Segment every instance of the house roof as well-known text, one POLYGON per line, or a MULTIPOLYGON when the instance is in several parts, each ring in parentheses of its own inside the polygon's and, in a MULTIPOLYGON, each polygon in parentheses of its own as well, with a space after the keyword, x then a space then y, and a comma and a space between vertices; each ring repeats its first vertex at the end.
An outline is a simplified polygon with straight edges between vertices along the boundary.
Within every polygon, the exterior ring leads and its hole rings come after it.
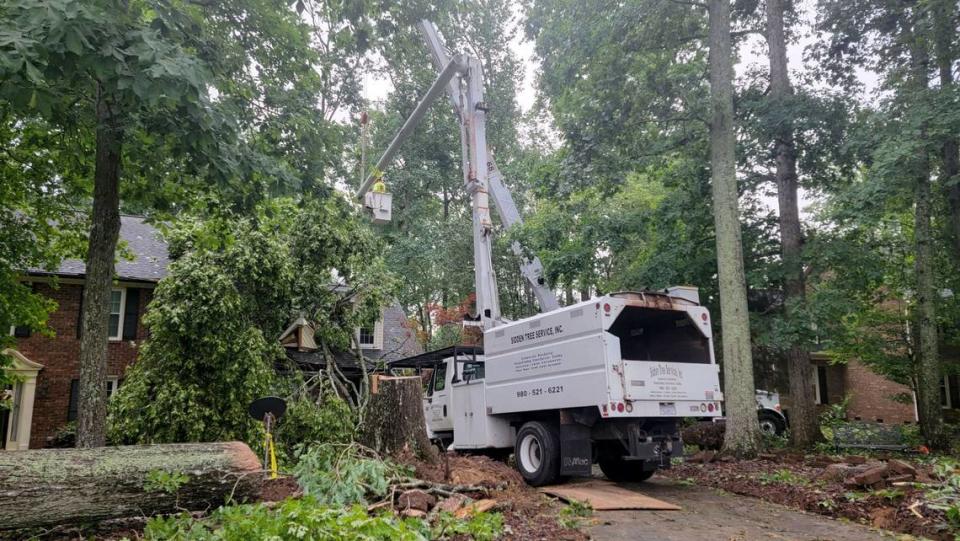
MULTIPOLYGON (((120 257, 116 264, 116 276, 122 280, 157 282, 166 276, 169 263, 167 243, 161 237, 158 230, 146 222, 144 217, 121 215, 120 239, 125 242, 127 251, 134 255, 133 261, 120 257)), ((85 275, 85 263, 77 259, 67 259, 53 272, 39 268, 30 268, 29 274, 51 274, 69 277, 81 277, 85 275)))
POLYGON ((475 345, 455 345, 440 349, 400 359, 389 361, 387 363, 388 368, 415 368, 428 366, 447 358, 460 355, 469 356, 483 355, 483 347, 475 345))

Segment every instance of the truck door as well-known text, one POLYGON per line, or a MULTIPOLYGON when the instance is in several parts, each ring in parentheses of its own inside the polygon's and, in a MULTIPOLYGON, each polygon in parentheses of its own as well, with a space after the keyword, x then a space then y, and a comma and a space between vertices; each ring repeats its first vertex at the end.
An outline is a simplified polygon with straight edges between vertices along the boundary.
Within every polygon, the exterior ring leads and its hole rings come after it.
POLYGON ((452 431, 454 426, 450 409, 450 378, 452 371, 449 366, 453 362, 451 358, 437 365, 432 376, 429 401, 429 412, 427 412, 427 422, 433 432, 452 431))

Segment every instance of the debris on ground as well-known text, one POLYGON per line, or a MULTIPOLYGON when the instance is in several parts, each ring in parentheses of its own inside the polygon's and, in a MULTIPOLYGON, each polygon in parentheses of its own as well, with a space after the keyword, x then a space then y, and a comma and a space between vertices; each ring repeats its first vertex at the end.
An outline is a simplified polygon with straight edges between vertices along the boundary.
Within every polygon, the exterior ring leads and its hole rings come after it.
POLYGON ((662 475, 685 482, 717 488, 736 494, 745 495, 823 515, 850 520, 880 528, 938 540, 954 540, 954 533, 950 532, 944 511, 928 504, 925 495, 932 486, 933 479, 929 466, 891 457, 808 455, 781 451, 760 455, 754 460, 717 461, 709 454, 698 453, 671 469, 662 471, 662 475))
POLYGON ((517 470, 505 462, 481 455, 463 455, 455 453, 444 453, 434 465, 408 457, 403 460, 404 464, 412 468, 414 477, 437 486, 453 485, 474 487, 484 489, 477 492, 456 492, 439 498, 427 515, 428 519, 444 511, 462 519, 487 511, 497 511, 502 514, 505 526, 503 538, 516 540, 539 539, 554 541, 582 541, 590 538, 573 527, 565 527, 557 517, 564 505, 542 494, 526 484, 517 470))

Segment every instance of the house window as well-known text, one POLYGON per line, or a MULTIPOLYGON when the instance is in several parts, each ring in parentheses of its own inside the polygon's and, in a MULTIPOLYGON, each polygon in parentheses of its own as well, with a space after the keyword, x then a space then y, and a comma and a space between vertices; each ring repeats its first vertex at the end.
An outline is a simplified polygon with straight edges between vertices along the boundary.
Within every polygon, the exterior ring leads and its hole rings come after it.
POLYGON ((116 394, 119 384, 119 379, 116 375, 112 377, 108 377, 106 382, 107 388, 107 397, 109 401, 116 394))
POLYGON ((114 289, 111 293, 109 327, 109 336, 110 340, 120 340, 122 335, 124 311, 126 293, 126 289, 114 289))
POLYGON ((829 404, 829 399, 827 383, 827 367, 822 365, 816 365, 815 367, 816 371, 814 383, 815 399, 815 403, 819 405, 825 405, 829 404))
POLYGON ((356 333, 356 339, 361 349, 383 349, 383 324, 382 320, 378 320, 373 326, 368 326, 360 327, 356 333))
MULTIPOLYGON (((79 379, 73 379, 71 382, 70 395, 68 405, 67 421, 72 421, 77 420, 79 395, 79 379)), ((108 401, 114 396, 119 386, 119 376, 108 376, 106 380, 106 388, 108 401)))
POLYGON ((359 328, 359 342, 362 347, 372 347, 375 342, 374 328, 364 327, 359 328))

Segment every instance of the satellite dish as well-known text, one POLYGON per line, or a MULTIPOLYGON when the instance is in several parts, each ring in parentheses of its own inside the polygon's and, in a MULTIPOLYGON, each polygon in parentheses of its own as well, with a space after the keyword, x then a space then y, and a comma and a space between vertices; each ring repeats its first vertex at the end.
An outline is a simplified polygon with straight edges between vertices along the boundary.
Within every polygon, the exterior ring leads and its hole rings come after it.
POLYGON ((251 403, 248 409, 250 416, 259 421, 264 421, 269 413, 274 420, 279 418, 286 412, 286 403, 282 398, 270 396, 258 399, 251 403))

